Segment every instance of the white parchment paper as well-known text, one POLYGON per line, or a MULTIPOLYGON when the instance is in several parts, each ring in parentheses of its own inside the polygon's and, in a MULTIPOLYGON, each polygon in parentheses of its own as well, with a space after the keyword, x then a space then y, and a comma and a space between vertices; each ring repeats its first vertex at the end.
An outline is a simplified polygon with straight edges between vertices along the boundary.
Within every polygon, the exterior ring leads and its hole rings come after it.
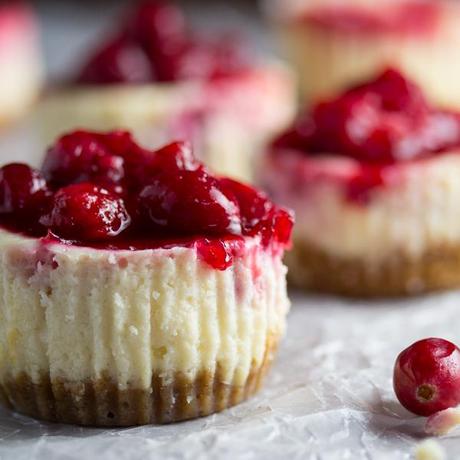
MULTIPOLYGON (((407 300, 379 302, 354 302, 331 298, 309 297, 294 292, 288 332, 263 391, 255 398, 226 412, 198 420, 166 426, 150 426, 126 429, 91 429, 41 423, 25 417, 0 411, 0 460, 67 460, 96 459, 100 460, 196 459, 240 459, 389 460, 412 459, 415 445, 423 439, 423 419, 411 415, 399 405, 392 391, 392 369, 395 358, 400 351, 415 340, 430 336, 440 336, 460 343, 459 313, 460 309, 460 293, 449 293, 407 300)), ((460 437, 451 436, 440 440, 452 460, 460 458, 460 437)))

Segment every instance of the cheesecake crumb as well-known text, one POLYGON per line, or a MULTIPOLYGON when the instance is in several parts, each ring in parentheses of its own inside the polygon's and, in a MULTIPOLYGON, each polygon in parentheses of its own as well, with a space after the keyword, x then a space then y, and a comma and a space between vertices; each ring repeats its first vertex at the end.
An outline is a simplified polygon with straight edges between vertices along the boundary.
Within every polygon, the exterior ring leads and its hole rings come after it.
POLYGON ((138 329, 134 326, 133 325, 129 326, 129 331, 132 335, 137 336, 139 333, 138 329))
POLYGON ((443 448, 436 440, 432 439, 427 439, 422 442, 416 447, 415 454, 415 460, 445 460, 446 458, 445 450, 443 448))
POLYGON ((429 417, 426 422, 425 427, 425 432, 430 435, 441 436, 445 435, 449 433, 460 425, 460 405, 459 407, 451 408, 438 412, 429 417))

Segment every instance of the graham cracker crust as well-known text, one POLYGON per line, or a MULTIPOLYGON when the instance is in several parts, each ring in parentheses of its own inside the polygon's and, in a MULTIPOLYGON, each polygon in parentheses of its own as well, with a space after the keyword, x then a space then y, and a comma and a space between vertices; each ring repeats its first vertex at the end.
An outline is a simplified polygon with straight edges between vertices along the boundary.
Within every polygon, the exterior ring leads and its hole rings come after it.
POLYGON ((400 252, 391 254, 381 262, 372 264, 361 259, 345 258, 333 256, 309 243, 302 242, 297 240, 294 244, 294 249, 286 254, 286 262, 289 268, 288 281, 293 286, 322 293, 329 293, 352 297, 372 298, 383 297, 396 297, 414 295, 435 291, 451 289, 460 287, 460 246, 444 246, 430 249, 417 259, 400 252))
POLYGON ((53 422, 68 423, 87 426, 116 427, 177 422, 209 415, 223 410, 242 402, 259 390, 270 367, 279 342, 279 337, 269 337, 262 364, 252 366, 246 382, 242 385, 229 384, 224 381, 222 368, 218 364, 215 373, 201 370, 194 380, 179 372, 165 376, 155 373, 149 389, 119 389, 116 383, 105 377, 94 381, 74 382, 58 379, 50 381, 49 377, 43 375, 38 383, 34 383, 28 375, 24 373, 14 378, 10 378, 0 381, 0 403, 10 409, 35 418, 53 422))

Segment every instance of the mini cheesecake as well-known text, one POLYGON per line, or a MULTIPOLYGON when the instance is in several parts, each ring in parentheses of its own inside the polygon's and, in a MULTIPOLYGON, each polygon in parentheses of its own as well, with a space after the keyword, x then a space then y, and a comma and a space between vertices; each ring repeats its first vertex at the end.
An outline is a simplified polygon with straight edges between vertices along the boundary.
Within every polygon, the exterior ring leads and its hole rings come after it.
POLYGON ((38 32, 34 14, 28 7, 19 2, 8 2, 0 5, 0 126, 11 122, 25 114, 35 100, 40 89, 42 77, 41 61, 38 46, 38 32))
POLYGON ((447 108, 460 108, 460 90, 456 83, 460 78, 460 65, 453 57, 460 53, 460 3, 448 0, 386 0, 382 1, 362 0, 352 0, 344 2, 339 0, 309 1, 290 0, 285 2, 273 1, 274 6, 273 17, 277 24, 285 51, 301 76, 301 88, 306 101, 312 104, 324 98, 334 97, 349 86, 374 77, 389 65, 405 73, 418 83, 432 102, 447 108))
POLYGON ((285 317, 289 308, 282 255, 289 242, 292 225, 292 214, 270 202, 264 194, 233 180, 214 177, 193 156, 184 143, 175 143, 153 153, 138 146, 127 132, 97 133, 80 131, 61 137, 48 152, 40 172, 22 164, 10 164, 0 168, 0 401, 9 408, 43 420, 98 426, 121 426, 172 422, 211 414, 243 401, 259 389, 285 329, 285 317))
POLYGON ((157 147, 164 142, 177 138, 191 140, 202 154, 209 167, 217 171, 241 178, 250 179, 252 171, 252 158, 264 140, 286 127, 294 116, 296 98, 294 80, 290 72, 282 64, 271 62, 254 62, 235 37, 201 38, 190 31, 180 10, 164 1, 149 0, 140 4, 135 10, 126 14, 116 33, 105 40, 78 70, 74 79, 59 87, 50 89, 38 114, 47 145, 59 134, 79 127, 99 130, 130 129, 144 146, 157 147))
POLYGON ((389 69, 374 81, 351 89, 338 98, 320 103, 300 117, 293 127, 273 142, 260 169, 260 180, 273 198, 295 209, 297 222, 294 232, 294 250, 286 258, 291 283, 304 289, 355 296, 397 296, 460 287, 460 114, 432 108, 425 100, 418 87, 395 71, 389 69))

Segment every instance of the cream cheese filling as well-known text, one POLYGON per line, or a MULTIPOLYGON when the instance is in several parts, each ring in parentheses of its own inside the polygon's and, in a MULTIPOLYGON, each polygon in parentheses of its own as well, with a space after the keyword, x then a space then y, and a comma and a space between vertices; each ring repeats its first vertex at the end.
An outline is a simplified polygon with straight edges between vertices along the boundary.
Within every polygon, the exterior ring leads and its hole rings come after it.
POLYGON ((392 176, 391 183, 371 191, 368 204, 359 204, 349 199, 339 179, 339 170, 346 176, 353 173, 353 161, 337 157, 321 166, 321 160, 316 161, 318 170, 324 169, 324 174, 314 180, 303 177, 302 167, 289 159, 275 163, 267 162, 263 182, 271 191, 275 200, 294 209, 296 213, 296 224, 294 230, 294 240, 311 244, 333 256, 364 259, 370 262, 378 262, 395 251, 416 259, 426 251, 441 247, 460 246, 460 152, 454 152, 414 163, 396 165, 388 171, 392 176))
POLYGON ((255 239, 247 239, 242 254, 236 257, 233 266, 224 271, 214 269, 199 259, 195 247, 133 251, 111 251, 61 245, 39 246, 35 240, 0 230, 0 381, 25 373, 37 382, 44 373, 52 378, 75 382, 109 377, 121 388, 149 388, 154 374, 166 379, 178 372, 192 378, 202 370, 213 372, 217 365, 226 382, 243 385, 252 367, 262 363, 270 335, 278 337, 284 333, 286 315, 289 305, 286 293, 285 270, 280 258, 262 249, 255 239))
MULTIPOLYGON (((443 1, 439 21, 432 30, 424 34, 398 33, 364 34, 317 27, 296 19, 295 13, 291 12, 292 16, 284 21, 277 21, 281 41, 291 62, 300 75, 301 90, 308 103, 314 103, 321 99, 333 97, 349 87, 374 77, 389 66, 398 68, 416 82, 433 103, 447 107, 460 107, 460 91, 456 82, 460 79, 460 63, 451 57, 458 54, 460 49, 460 31, 458 24, 460 17, 460 7, 453 2, 443 1)), ((374 2, 375 9, 388 2, 374 2)), ((372 3, 367 0, 363 3, 372 3)))

